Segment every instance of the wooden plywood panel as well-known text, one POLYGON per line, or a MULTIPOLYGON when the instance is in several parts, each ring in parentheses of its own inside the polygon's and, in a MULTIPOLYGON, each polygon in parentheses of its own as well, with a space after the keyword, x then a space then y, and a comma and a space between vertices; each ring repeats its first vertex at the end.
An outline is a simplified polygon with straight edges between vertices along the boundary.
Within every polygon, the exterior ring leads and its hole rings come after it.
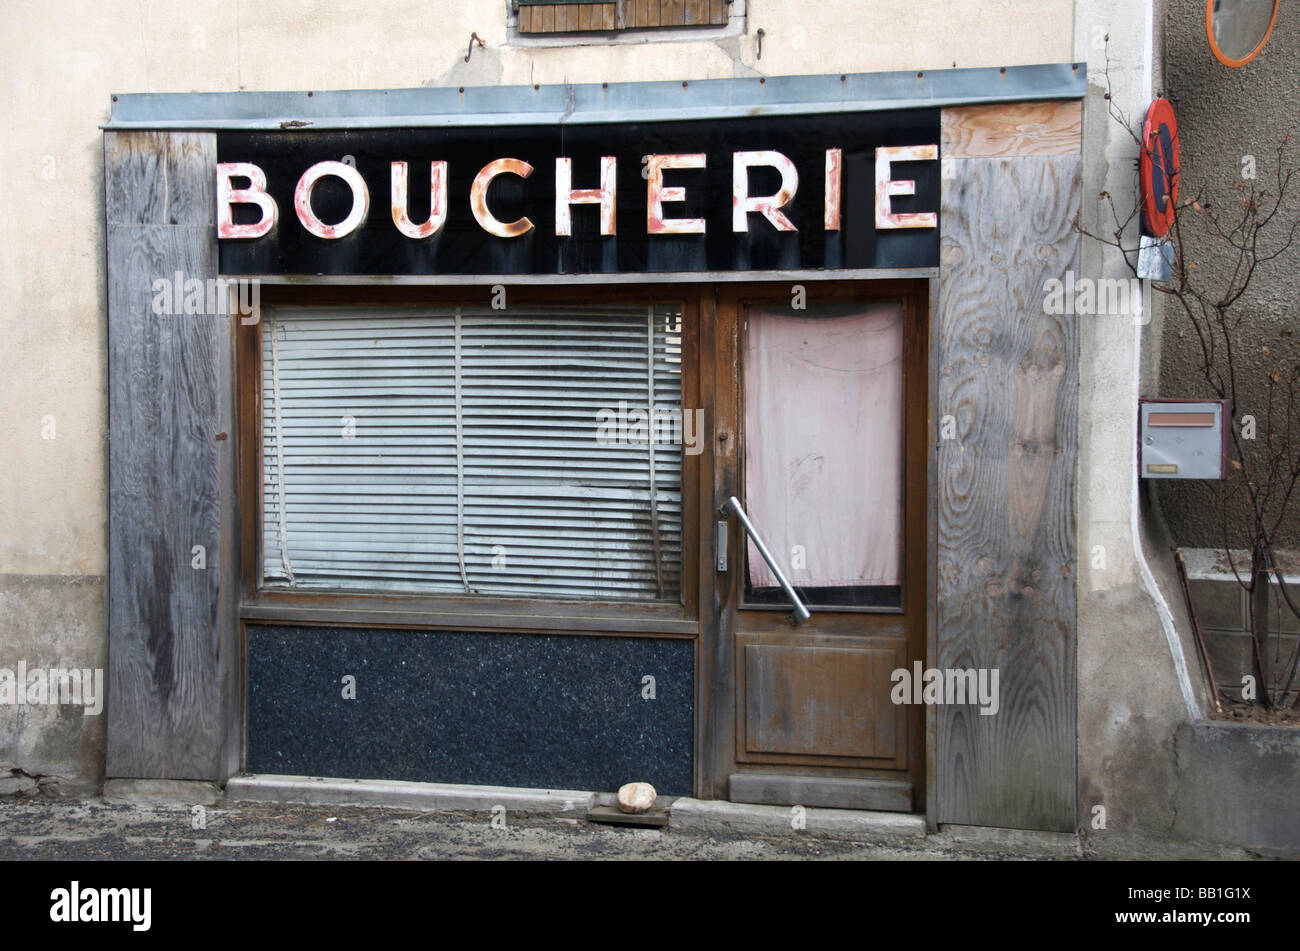
POLYGON ((214 226, 215 135, 204 133, 127 132, 105 134, 107 240, 110 460, 109 674, 107 774, 112 777, 224 780, 237 769, 237 653, 236 600, 238 587, 233 426, 232 317, 196 315, 170 316, 154 313, 155 282, 214 278, 218 270, 214 226), (206 568, 192 568, 196 544, 205 548, 206 568))
POLYGON ((1082 103, 1077 101, 1047 101, 945 108, 942 113, 942 155, 947 158, 970 158, 1042 155, 1078 155, 1081 150, 1082 103))
POLYGON ((899 710, 889 701, 890 674, 900 662, 896 650, 752 642, 744 645, 746 730, 746 745, 748 753, 893 759, 899 752, 897 743, 899 710))
POLYGON ((999 712, 983 716, 975 706, 939 706, 937 764, 941 822, 1062 831, 1075 829, 1075 486, 1078 367, 1076 318, 1044 313, 1044 283, 1075 267, 1079 241, 1069 225, 1080 204, 1079 157, 959 160, 943 191, 939 331, 939 414, 956 417, 957 438, 938 440, 937 625, 939 667, 999 670, 999 712))

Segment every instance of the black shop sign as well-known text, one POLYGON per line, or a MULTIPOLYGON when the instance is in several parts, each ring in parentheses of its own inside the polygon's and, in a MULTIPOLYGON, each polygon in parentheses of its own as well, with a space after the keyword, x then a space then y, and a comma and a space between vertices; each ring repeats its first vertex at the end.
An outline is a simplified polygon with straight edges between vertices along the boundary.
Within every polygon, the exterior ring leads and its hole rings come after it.
POLYGON ((829 270, 931 267, 938 264, 940 172, 938 109, 674 122, 322 131, 220 132, 215 193, 221 272, 228 275, 526 275, 829 270))

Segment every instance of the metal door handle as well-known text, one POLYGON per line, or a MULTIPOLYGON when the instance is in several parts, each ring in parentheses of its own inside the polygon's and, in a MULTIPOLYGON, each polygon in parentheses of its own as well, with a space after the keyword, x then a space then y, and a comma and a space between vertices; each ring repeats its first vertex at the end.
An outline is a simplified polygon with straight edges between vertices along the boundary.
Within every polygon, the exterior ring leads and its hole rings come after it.
POLYGON ((791 622, 796 625, 809 619, 810 613, 796 593, 784 574, 777 564, 736 497, 732 495, 720 509, 720 514, 724 519, 734 512, 742 524, 793 606, 794 612, 791 616, 791 622))

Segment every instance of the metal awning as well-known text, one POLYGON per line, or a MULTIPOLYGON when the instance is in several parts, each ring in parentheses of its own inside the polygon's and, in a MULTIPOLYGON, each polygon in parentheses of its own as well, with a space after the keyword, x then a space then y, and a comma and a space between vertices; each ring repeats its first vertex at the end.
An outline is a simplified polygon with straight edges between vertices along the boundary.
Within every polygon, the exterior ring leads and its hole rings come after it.
POLYGON ((685 81, 280 92, 178 93, 113 94, 109 119, 101 128, 108 130, 155 129, 230 130, 341 129, 491 125, 550 125, 568 123, 612 123, 859 112, 1003 102, 1083 98, 1087 90, 1086 65, 1082 63, 801 76, 751 77, 685 81))

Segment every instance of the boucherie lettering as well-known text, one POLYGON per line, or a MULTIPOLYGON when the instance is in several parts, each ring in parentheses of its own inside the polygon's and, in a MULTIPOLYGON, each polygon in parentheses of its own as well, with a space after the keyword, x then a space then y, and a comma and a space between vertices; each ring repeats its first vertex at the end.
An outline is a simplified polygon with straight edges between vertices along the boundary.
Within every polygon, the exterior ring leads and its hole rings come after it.
POLYGON ((892 113, 617 124, 219 133, 214 192, 221 272, 226 275, 331 274, 478 276, 792 271, 933 267, 938 263, 940 159, 938 110, 912 110, 892 113))
MULTIPOLYGON (((325 240, 338 240, 351 234, 366 221, 372 207, 369 186, 355 167, 340 161, 321 161, 308 168, 295 183, 293 207, 298 222, 308 233, 325 240), (327 175, 340 179, 350 191, 351 205, 343 220, 326 224, 312 207, 313 189, 327 175)), ((792 159, 775 150, 733 152, 732 230, 737 233, 749 232, 751 216, 759 216, 778 231, 796 232, 799 228, 782 210, 792 203, 801 182, 792 159), (773 194, 752 195, 749 170, 757 166, 775 169, 780 175, 780 189, 773 194)), ((279 221, 279 207, 267 190, 265 171, 253 163, 219 163, 217 167, 217 229, 219 239, 253 239, 265 236, 279 221), (236 204, 254 205, 261 213, 255 223, 235 224, 233 210, 236 204), (247 185, 237 188, 234 183, 242 179, 247 185)), ((601 236, 617 235, 617 156, 600 157, 600 183, 594 187, 573 187, 572 158, 555 158, 554 233, 560 237, 572 235, 572 205, 598 204, 601 236)), ((892 208, 892 196, 915 195, 915 181, 891 178, 891 163, 938 160, 937 145, 876 148, 874 202, 874 225, 878 229, 937 228, 938 216, 931 212, 896 213, 892 208)), ((702 169, 708 165, 707 153, 646 156, 646 234, 706 234, 706 219, 667 216, 664 205, 686 201, 686 187, 665 185, 664 172, 670 169, 702 169)), ((396 230, 413 241, 434 237, 445 223, 448 208, 447 161, 429 162, 429 216, 418 224, 409 213, 410 167, 405 160, 391 162, 391 219, 396 230)), ((527 215, 503 222, 489 209, 488 189, 498 176, 511 175, 527 180, 535 168, 523 159, 502 157, 487 164, 474 175, 468 200, 474 219, 486 233, 502 238, 519 238, 536 227, 527 215)), ((840 231, 842 215, 842 149, 835 148, 825 151, 822 227, 828 231, 840 231)))

